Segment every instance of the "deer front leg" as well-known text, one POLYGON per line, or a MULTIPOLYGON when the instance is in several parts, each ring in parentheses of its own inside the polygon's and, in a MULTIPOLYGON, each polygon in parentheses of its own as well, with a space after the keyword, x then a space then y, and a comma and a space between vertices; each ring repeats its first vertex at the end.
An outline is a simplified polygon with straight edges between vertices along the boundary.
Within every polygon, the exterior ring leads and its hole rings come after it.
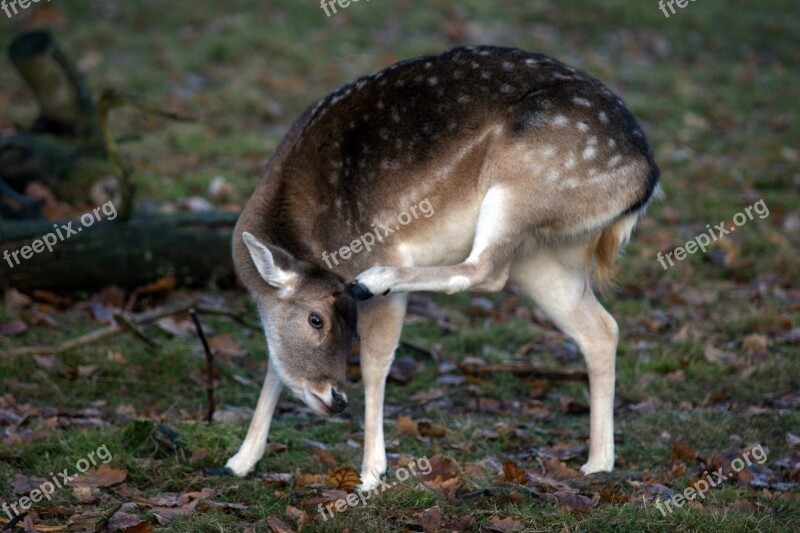
POLYGON ((359 334, 361 341, 361 360, 362 376, 365 389, 365 428, 364 453, 361 476, 361 490, 370 490, 378 486, 382 475, 386 472, 387 464, 385 448, 383 407, 386 381, 400 336, 406 304, 406 296, 397 294, 385 299, 374 300, 360 304, 359 315, 359 334))
POLYGON ((236 454, 227 461, 226 466, 235 476, 245 477, 252 470, 264 454, 271 421, 282 387, 281 379, 270 363, 261 391, 256 408, 245 439, 236 454))

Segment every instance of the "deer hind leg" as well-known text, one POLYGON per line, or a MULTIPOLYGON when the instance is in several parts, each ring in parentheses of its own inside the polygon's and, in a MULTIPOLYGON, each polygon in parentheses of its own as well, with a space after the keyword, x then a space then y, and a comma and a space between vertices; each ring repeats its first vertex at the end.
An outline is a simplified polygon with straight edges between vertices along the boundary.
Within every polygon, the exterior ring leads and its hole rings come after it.
POLYGON ((528 252, 514 262, 511 272, 512 279, 527 291, 536 303, 563 332, 575 340, 584 356, 589 376, 590 398, 590 441, 588 462, 580 469, 587 474, 600 471, 612 471, 614 464, 613 412, 615 379, 615 359, 618 340, 618 327, 616 322, 597 300, 587 279, 585 268, 586 244, 574 245, 557 247, 542 247, 528 252))
POLYGON ((400 338, 406 307, 406 294, 396 294, 386 298, 377 299, 360 303, 358 324, 360 340, 362 378, 365 389, 365 429, 364 452, 361 477, 361 490, 369 490, 378 486, 380 482, 380 476, 386 472, 387 465, 384 436, 383 409, 386 380, 400 338))
POLYGON ((468 290, 494 292, 502 289, 507 280, 513 253, 519 241, 511 236, 518 233, 510 224, 508 213, 509 195, 499 186, 494 186, 488 190, 482 202, 476 226, 476 230, 471 252, 464 262, 450 266, 414 267, 393 267, 375 266, 361 273, 351 286, 354 296, 363 300, 378 294, 417 291, 428 291, 452 293, 468 290))

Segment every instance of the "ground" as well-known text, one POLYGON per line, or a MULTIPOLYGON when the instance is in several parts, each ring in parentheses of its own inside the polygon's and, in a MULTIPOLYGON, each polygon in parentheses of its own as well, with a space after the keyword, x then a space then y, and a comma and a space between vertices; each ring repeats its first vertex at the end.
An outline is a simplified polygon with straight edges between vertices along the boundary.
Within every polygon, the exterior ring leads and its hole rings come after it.
MULTIPOLYGON (((204 357, 186 319, 145 329, 160 345, 154 351, 132 336, 118 336, 54 356, 9 356, 4 352, 21 346, 51 345, 102 326, 102 311, 130 297, 113 292, 26 295, 8 292, 0 315, 0 465, 0 502, 15 503, 26 493, 25 476, 48 478, 105 446, 113 458, 82 488, 56 490, 51 500, 34 507, 46 524, 66 524, 75 513, 104 513, 121 503, 132 524, 144 520, 160 531, 267 531, 286 526, 311 531, 475 530, 516 531, 792 531, 800 528, 800 346, 800 156, 797 87, 800 82, 800 23, 795 2, 691 2, 666 18, 655 1, 497 3, 473 0, 355 2, 328 17, 316 2, 272 1, 69 2, 55 0, 0 19, 4 48, 16 31, 48 24, 99 92, 109 86, 144 95, 198 117, 195 123, 175 123, 126 111, 115 112, 115 131, 140 133, 121 146, 135 168, 142 208, 205 195, 213 179, 221 176, 232 189, 222 207, 236 210, 246 200, 264 163, 295 116, 308 104, 349 80, 406 58, 460 44, 505 44, 552 55, 596 75, 622 96, 650 139, 662 171, 663 198, 653 204, 626 249, 616 290, 602 297, 622 329, 617 368, 617 474, 595 480, 573 478, 587 455, 586 385, 500 372, 472 376, 465 368, 507 362, 568 370, 584 368, 576 348, 511 287, 496 295, 415 296, 386 400, 390 475, 413 458, 428 458, 441 478, 399 481, 397 486, 324 522, 316 505, 344 495, 351 468, 360 468, 364 405, 355 364, 346 413, 321 421, 297 400, 284 394, 270 436, 271 448, 255 475, 245 479, 204 476, 204 469, 221 466, 241 443, 267 362, 262 334, 225 317, 203 317, 216 350, 218 421, 205 425, 204 357), (748 451, 759 461, 684 506, 662 514, 654 503, 681 492, 748 451), (736 230, 665 269, 657 258, 721 224, 736 230)), ((4 56, 0 62, 0 133, 32 120, 36 104, 4 56)), ((144 306, 198 295, 255 319, 253 303, 240 291, 209 290, 148 295, 144 306)))

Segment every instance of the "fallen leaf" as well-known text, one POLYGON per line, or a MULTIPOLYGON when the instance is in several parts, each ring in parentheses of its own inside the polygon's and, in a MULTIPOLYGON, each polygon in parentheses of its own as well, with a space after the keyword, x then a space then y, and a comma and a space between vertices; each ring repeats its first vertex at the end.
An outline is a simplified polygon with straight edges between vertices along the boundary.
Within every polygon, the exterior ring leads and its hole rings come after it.
POLYGON ((440 506, 434 506, 423 511, 420 515, 420 523, 425 533, 438 531, 442 524, 442 518, 440 506))
POLYGON ((209 339, 209 345, 213 353, 227 359, 243 357, 248 353, 227 333, 223 332, 209 339))
POLYGON ((511 517, 501 518, 497 515, 493 515, 490 519, 490 524, 485 527, 483 531, 488 531, 502 533, 510 533, 524 530, 522 522, 511 517))
POLYGON ((685 461, 693 461, 697 454, 693 447, 683 441, 676 440, 671 443, 671 454, 673 458, 679 459, 685 461))
POLYGON ((567 491, 559 491, 555 493, 543 495, 544 498, 553 501, 562 507, 582 513, 588 513, 593 504, 591 499, 575 492, 567 491))
POLYGON ((460 483, 459 474, 459 467, 457 463, 451 459, 437 455, 429 459, 430 469, 427 474, 419 472, 417 476, 418 480, 428 489, 448 495, 454 494, 460 483))
POLYGON ((417 373, 417 364, 416 360, 410 357, 404 357, 396 359, 391 366, 389 375, 390 379, 402 384, 406 384, 410 382, 417 373))
POLYGON ((309 513, 291 505, 287 505, 285 512, 285 516, 292 520, 301 528, 305 525, 311 523, 313 520, 309 514, 309 513))
POLYGON ((29 329, 26 323, 19 319, 15 319, 5 323, 0 324, 0 336, 16 336, 20 335, 24 333, 29 329))
POLYGON ((413 436, 419 436, 420 434, 418 424, 412 420, 411 416, 401 416, 397 418, 395 423, 398 430, 401 434, 405 434, 413 436))
POLYGON ((99 488, 106 487, 110 487, 124 482, 127 477, 127 471, 123 469, 114 467, 107 464, 103 464, 98 469, 91 469, 70 482, 71 486, 76 487, 82 486, 99 488))
POLYGON ((328 474, 328 480, 331 486, 339 490, 352 491, 361 483, 360 475, 355 469, 346 466, 344 467, 340 467, 330 471, 328 474))
POLYGON ((433 423, 432 421, 425 420, 417 422, 417 426, 420 436, 439 437, 443 437, 446 433, 446 429, 433 423))
POLYGON ((277 517, 272 516, 267 518, 266 523, 272 533, 294 533, 294 530, 277 517))
POLYGON ((123 512, 118 512, 113 515, 109 521, 108 528, 111 533, 150 533, 153 531, 152 524, 139 518, 138 516, 123 512))
POLYGON ((704 349, 704 356, 707 361, 716 364, 728 366, 735 368, 740 368, 744 366, 743 362, 738 358, 735 354, 718 349, 711 344, 707 344, 704 349))
POLYGON ((505 482, 520 485, 527 485, 528 479, 528 475, 526 471, 518 466, 514 461, 510 460, 503 461, 503 470, 502 477, 505 482))
POLYGON ((10 484, 15 494, 20 495, 28 495, 32 490, 39 489, 40 486, 48 480, 32 476, 26 476, 18 473, 12 480, 10 484))
POLYGON ((332 453, 323 448, 312 445, 308 447, 311 452, 318 457, 323 466, 329 469, 336 467, 337 463, 335 458, 332 453))

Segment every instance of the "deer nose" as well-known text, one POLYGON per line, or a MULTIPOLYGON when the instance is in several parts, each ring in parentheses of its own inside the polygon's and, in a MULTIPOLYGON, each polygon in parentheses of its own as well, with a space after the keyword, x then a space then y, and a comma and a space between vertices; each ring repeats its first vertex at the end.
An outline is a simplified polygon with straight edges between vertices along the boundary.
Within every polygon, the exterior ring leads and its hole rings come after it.
POLYGON ((340 413, 346 409, 347 405, 347 401, 346 397, 343 393, 339 393, 335 388, 331 388, 331 396, 332 400, 329 407, 332 413, 340 413))

